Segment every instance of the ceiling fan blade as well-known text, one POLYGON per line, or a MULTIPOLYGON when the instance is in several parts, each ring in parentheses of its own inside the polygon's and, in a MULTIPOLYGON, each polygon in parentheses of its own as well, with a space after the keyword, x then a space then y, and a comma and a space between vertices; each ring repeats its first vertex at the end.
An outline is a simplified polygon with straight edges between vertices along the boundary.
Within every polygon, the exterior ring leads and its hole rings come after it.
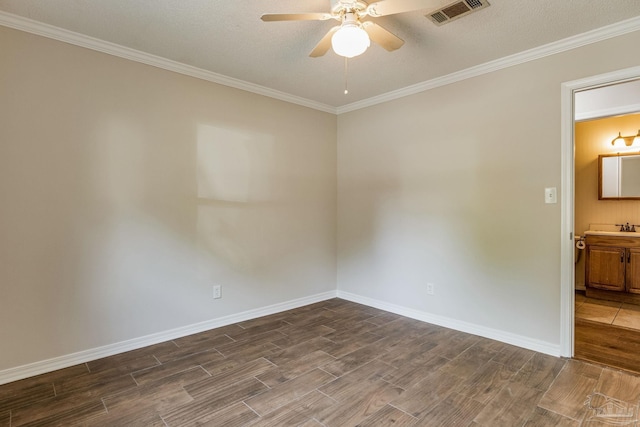
POLYGON ((374 22, 366 21, 362 22, 362 26, 369 36, 371 40, 379 45, 388 51, 392 51, 397 49, 401 47, 404 43, 404 41, 395 35, 374 22))
POLYGON ((318 43, 311 52, 309 56, 312 57, 319 57, 325 55, 331 47, 331 40, 333 35, 341 26, 335 26, 328 31, 325 35, 318 43))
POLYGON ((369 4, 366 10, 368 16, 377 17, 401 13, 418 10, 425 9, 435 10, 451 3, 451 0, 384 0, 369 4))
POLYGON ((327 20, 333 18, 332 14, 326 13, 298 13, 294 14, 265 14, 261 16, 261 19, 266 22, 279 21, 287 21, 310 20, 318 20, 322 21, 327 20))

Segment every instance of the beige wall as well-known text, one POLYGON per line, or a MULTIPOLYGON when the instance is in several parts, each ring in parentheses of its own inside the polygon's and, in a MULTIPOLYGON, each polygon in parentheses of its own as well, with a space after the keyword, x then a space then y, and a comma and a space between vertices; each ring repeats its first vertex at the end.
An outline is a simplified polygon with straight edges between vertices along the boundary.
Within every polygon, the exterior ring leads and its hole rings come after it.
POLYGON ((25 33, 0 27, 0 308, 0 370, 128 340, 248 310, 335 290, 336 116, 214 84, 25 33), (212 300, 212 284, 223 285, 223 299, 212 300))
POLYGON ((561 83, 637 65, 637 60, 628 55, 640 42, 640 33, 633 33, 361 110, 338 116, 338 290, 446 318, 525 338, 552 347, 560 344, 560 204, 544 204, 544 187, 561 188, 561 148, 560 101, 561 83), (427 295, 426 283, 435 283, 435 295, 427 295))
MULTIPOLYGON (((590 224, 617 224, 629 222, 633 224, 640 223, 640 201, 632 200, 598 200, 598 155, 603 154, 609 154, 621 151, 611 145, 611 140, 620 132, 624 135, 635 135, 640 127, 640 114, 629 115, 579 122, 575 126, 575 235, 579 236, 589 229, 590 224)), ((578 259, 575 276, 576 288, 584 290, 585 264, 584 252, 578 259)))

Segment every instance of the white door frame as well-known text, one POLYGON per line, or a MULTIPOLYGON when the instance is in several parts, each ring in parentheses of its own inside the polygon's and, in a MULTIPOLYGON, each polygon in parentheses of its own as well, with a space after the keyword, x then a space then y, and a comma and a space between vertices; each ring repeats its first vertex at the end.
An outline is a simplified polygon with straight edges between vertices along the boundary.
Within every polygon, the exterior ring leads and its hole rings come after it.
POLYGON ((575 181, 574 164, 574 93, 580 91, 636 79, 640 78, 640 67, 635 67, 564 83, 561 86, 561 163, 562 167, 561 178, 561 314, 560 355, 564 357, 574 357, 574 275, 575 271, 574 258, 574 190, 575 181))

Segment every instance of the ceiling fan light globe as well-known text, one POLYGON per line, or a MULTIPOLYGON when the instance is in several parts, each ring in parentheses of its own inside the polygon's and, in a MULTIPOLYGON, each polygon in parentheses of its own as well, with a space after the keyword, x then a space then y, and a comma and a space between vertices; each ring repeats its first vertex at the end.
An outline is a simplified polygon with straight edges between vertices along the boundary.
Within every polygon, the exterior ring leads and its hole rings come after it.
POLYGON ((370 45, 370 40, 368 34, 363 29, 356 25, 343 25, 332 37, 332 48, 336 54, 349 58, 357 56, 365 52, 370 45))

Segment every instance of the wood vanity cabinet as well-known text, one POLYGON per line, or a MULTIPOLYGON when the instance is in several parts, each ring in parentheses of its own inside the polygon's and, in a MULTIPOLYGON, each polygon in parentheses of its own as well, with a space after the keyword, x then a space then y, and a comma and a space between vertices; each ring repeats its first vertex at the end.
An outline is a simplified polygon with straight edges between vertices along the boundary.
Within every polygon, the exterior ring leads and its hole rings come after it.
POLYGON ((628 257, 627 269, 626 270, 628 291, 633 293, 640 294, 640 248, 629 248, 627 257, 628 257))
POLYGON ((636 302, 640 301, 640 235, 636 237, 586 235, 586 261, 585 282, 587 290, 587 296, 623 301, 636 302))

